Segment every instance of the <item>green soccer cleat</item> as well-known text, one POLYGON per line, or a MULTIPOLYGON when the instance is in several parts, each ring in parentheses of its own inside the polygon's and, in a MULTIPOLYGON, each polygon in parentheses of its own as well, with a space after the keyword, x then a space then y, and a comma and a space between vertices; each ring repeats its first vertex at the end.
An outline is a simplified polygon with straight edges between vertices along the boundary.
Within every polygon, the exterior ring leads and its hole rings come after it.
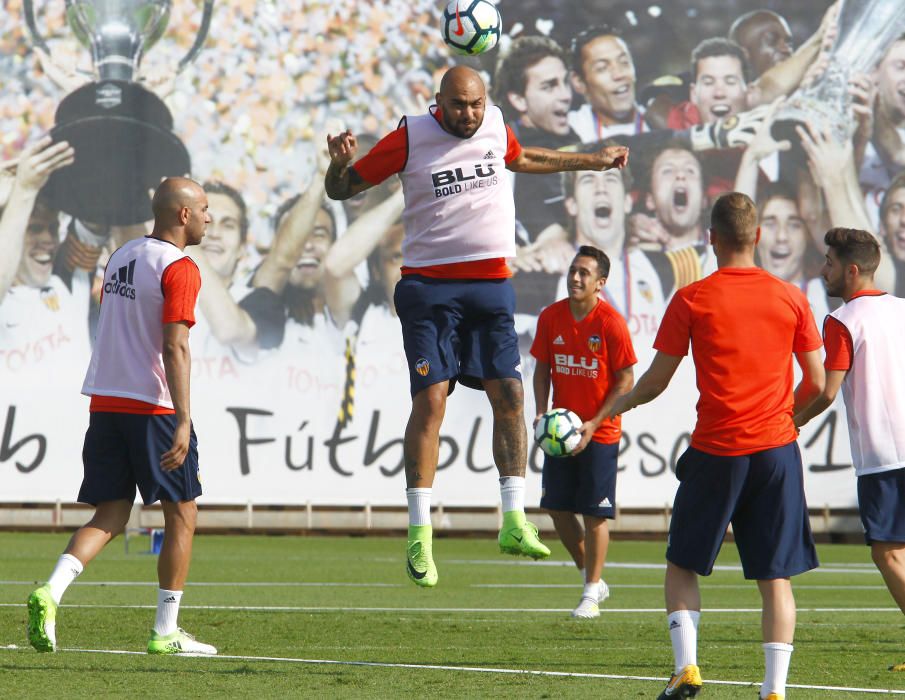
POLYGON ((178 627, 175 632, 168 635, 159 635, 152 629, 147 648, 147 654, 186 654, 217 655, 217 649, 211 645, 199 642, 190 634, 178 627))
POLYGON ((702 685, 702 681, 698 666, 691 664, 685 666, 679 674, 673 674, 663 692, 658 696, 658 700, 666 700, 669 698, 691 698, 697 696, 701 689, 702 685))
POLYGON ((417 585, 423 587, 435 587, 438 581, 438 573, 432 557, 432 528, 429 524, 421 526, 409 526, 408 535, 406 572, 409 578, 417 585))
POLYGON ((39 652, 51 652, 56 651, 55 622, 58 605, 52 598, 49 586, 45 584, 32 592, 27 601, 28 614, 27 627, 27 637, 30 644, 39 652))
POLYGON ((537 527, 526 520, 523 511, 511 511, 504 514, 503 526, 498 537, 500 551, 507 554, 527 556, 535 560, 545 558, 550 555, 550 550, 539 540, 537 527))

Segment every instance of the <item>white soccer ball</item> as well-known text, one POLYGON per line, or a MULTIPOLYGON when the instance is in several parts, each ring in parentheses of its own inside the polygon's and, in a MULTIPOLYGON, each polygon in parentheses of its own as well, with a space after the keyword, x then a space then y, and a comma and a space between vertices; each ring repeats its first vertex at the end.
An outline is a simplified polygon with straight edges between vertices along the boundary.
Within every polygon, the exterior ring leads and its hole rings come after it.
POLYGON ((535 428, 534 437, 536 443, 546 454, 555 457, 568 456, 577 446, 582 438, 579 431, 582 421, 579 416, 570 410, 559 408, 554 408, 541 416, 535 428))
POLYGON ((488 0, 452 0, 443 12, 441 28, 443 39, 453 52, 464 55, 475 55, 483 53, 495 47, 499 41, 502 29, 501 15, 495 5, 488 0))

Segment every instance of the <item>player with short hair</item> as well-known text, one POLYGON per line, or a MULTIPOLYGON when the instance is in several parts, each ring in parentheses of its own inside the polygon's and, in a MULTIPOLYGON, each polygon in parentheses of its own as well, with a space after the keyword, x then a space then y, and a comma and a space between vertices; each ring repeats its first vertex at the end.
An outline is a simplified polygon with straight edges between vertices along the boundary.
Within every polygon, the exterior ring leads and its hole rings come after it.
POLYGON ((818 566, 809 522, 793 413, 810 404, 823 389, 824 375, 820 357, 821 340, 806 298, 800 290, 755 266, 755 247, 760 235, 755 204, 744 194, 731 193, 718 198, 712 210, 710 235, 719 270, 677 291, 666 310, 654 346, 658 354, 632 391, 616 401, 612 414, 618 414, 654 399, 666 388, 691 343, 700 397, 697 407, 698 419, 689 446, 676 463, 678 485, 669 532, 665 592, 669 630, 675 658, 675 671, 660 698, 695 696, 703 685, 697 662, 697 628, 701 607, 698 575, 709 575, 731 522, 745 577, 756 580, 763 602, 762 625, 766 671, 759 695, 775 700, 784 696, 795 625, 795 606, 790 577, 818 566), (804 375, 793 394, 793 354, 804 375))
POLYGON ((514 298, 506 258, 515 256, 515 215, 509 171, 538 173, 623 167, 629 154, 625 147, 607 147, 593 153, 567 153, 536 147, 521 147, 498 108, 485 109, 486 89, 477 71, 459 65, 444 73, 435 104, 427 114, 404 117, 398 129, 382 139, 364 158, 351 165, 356 152, 356 138, 348 131, 327 139, 331 162, 324 179, 328 197, 344 200, 399 173, 405 197, 402 280, 395 286, 395 305, 401 323, 411 382, 412 409, 405 433, 404 448, 410 523, 407 553, 407 574, 419 586, 435 586, 438 578, 432 555, 430 499, 439 453, 439 432, 449 394, 457 382, 486 391, 493 413, 493 453, 499 474, 504 523, 499 536, 500 551, 540 558, 550 555, 523 513, 527 447, 518 343, 514 328, 514 298))
MULTIPOLYGON (((523 146, 538 146, 557 149, 572 146, 582 141, 568 123, 568 111, 573 97, 565 51, 554 41, 546 37, 528 36, 516 39, 510 48, 498 61, 493 82, 493 97, 512 126, 518 140, 523 146)), ((558 174, 515 178, 514 194, 517 219, 525 234, 524 244, 535 244, 527 249, 520 248, 519 253, 543 261, 546 252, 539 240, 560 232, 553 244, 565 244, 565 234, 562 230, 563 212, 562 186, 558 174)))
POLYGON ((883 195, 880 206, 880 221, 886 236, 886 245, 890 255, 895 272, 895 292, 897 296, 905 296, 905 172, 901 172, 893 179, 883 195))
POLYGON ((194 309, 201 283, 199 270, 183 249, 201 242, 210 219, 207 198, 201 186, 188 178, 168 178, 158 187, 153 198, 154 228, 151 235, 130 241, 113 253, 108 261, 95 346, 81 393, 91 396, 90 419, 83 450, 84 476, 77 500, 96 506, 94 517, 74 534, 46 584, 32 592, 28 600, 28 640, 38 652, 56 651, 55 616, 64 592, 79 574, 128 523, 137 487, 146 506, 160 500, 164 517, 164 541, 158 561, 159 588, 156 618, 147 647, 148 654, 216 654, 215 647, 198 642, 177 625, 179 605, 189 568, 197 511, 195 499, 201 494, 197 445, 190 414, 190 370, 189 329, 195 323, 194 309))
POLYGON ((537 360, 533 381, 536 411, 535 424, 548 409, 552 382, 554 407, 570 409, 582 419, 580 443, 568 457, 544 457, 542 506, 551 514, 558 536, 585 577, 582 596, 571 616, 578 618, 599 617, 599 605, 610 593, 601 577, 609 542, 608 519, 615 517, 617 462, 621 433, 621 418, 606 418, 615 400, 630 389, 634 381, 633 366, 637 362, 627 324, 619 312, 599 297, 609 275, 610 261, 605 252, 584 244, 578 251, 568 271, 568 296, 543 310, 539 317, 531 353, 537 360), (583 515, 584 531, 578 519, 577 514, 583 515))
MULTIPOLYGON (((877 239, 868 231, 835 227, 826 233, 827 254, 822 273, 829 296, 842 298, 845 304, 827 316, 824 326, 826 385, 819 398, 795 416, 796 425, 801 426, 830 406, 841 388, 846 409, 852 458, 856 474, 859 509, 867 543, 871 548, 872 557, 897 605, 905 612, 905 452, 905 365, 902 361, 902 350, 905 345, 905 300, 885 293, 875 287, 874 278, 881 254, 877 239)), ((890 670, 905 671, 905 663, 893 665, 890 670)))
POLYGON ((631 51, 620 33, 608 24, 588 27, 574 37, 571 44, 572 62, 572 83, 575 90, 585 97, 586 103, 576 110, 569 113, 569 124, 584 142, 595 142, 618 135, 638 134, 649 130, 644 118, 644 108, 636 102, 636 73, 631 51))
POLYGON ((728 32, 728 38, 744 48, 750 60, 754 76, 759 76, 770 68, 792 56, 793 51, 791 30, 785 18, 777 13, 766 9, 758 9, 743 14, 734 21, 728 32))

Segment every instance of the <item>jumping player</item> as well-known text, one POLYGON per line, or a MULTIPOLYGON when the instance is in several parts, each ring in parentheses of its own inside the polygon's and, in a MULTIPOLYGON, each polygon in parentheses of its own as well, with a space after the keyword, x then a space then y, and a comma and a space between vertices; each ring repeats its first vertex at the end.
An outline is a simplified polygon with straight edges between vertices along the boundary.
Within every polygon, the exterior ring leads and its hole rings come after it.
POLYGON ((456 66, 445 73, 430 113, 403 117, 399 127, 383 139, 364 158, 351 165, 357 149, 356 138, 348 131, 327 139, 331 160, 325 179, 326 194, 334 199, 347 199, 398 173, 405 196, 402 280, 396 286, 394 302, 401 322, 411 384, 412 408, 403 440, 410 523, 407 552, 407 574, 418 586, 436 586, 438 577, 432 554, 430 503, 439 450, 439 433, 448 396, 457 382, 486 392, 493 411, 493 455, 499 473, 504 522, 498 538, 501 552, 544 558, 550 553, 524 515, 524 498, 527 439, 523 415, 523 392, 513 317, 514 299, 506 258, 515 256, 515 215, 511 183, 507 171, 538 173, 621 167, 627 162, 628 149, 616 146, 591 153, 567 153, 536 147, 522 149, 498 108, 485 109, 486 89, 479 75, 471 68, 456 66))

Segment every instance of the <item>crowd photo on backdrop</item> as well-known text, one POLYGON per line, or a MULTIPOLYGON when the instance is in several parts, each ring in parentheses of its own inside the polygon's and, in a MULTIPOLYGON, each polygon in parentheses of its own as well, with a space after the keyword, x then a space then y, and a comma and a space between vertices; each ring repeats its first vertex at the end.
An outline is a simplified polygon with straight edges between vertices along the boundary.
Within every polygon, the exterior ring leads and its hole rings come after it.
POLYGON ((905 295, 905 4, 886 0, 699 0, 602 2, 561 0, 312 0, 287 4, 268 0, 6 0, 0 19, 0 506, 55 504, 54 527, 70 503, 95 509, 65 547, 45 583, 34 570, 25 607, 27 640, 39 652, 63 648, 62 595, 115 536, 133 530, 137 509, 158 503, 164 532, 157 570, 158 604, 147 653, 217 654, 176 624, 202 508, 265 508, 310 515, 316 509, 383 514, 395 537, 394 567, 412 596, 442 596, 444 587, 483 586, 477 568, 460 577, 448 534, 494 531, 493 550, 524 559, 470 557, 471 566, 504 566, 512 609, 534 596, 520 572, 567 566, 569 606, 556 609, 573 624, 601 625, 614 595, 611 537, 625 513, 658 514, 667 626, 675 663, 660 697, 694 697, 716 669, 698 658, 702 592, 722 556, 737 556, 740 575, 756 582, 762 618, 761 698, 783 698, 788 690, 797 613, 791 578, 819 569, 815 539, 863 534, 884 594, 905 612, 904 518, 899 504, 905 465, 901 297, 905 295), (573 439, 550 451, 549 411, 562 415, 573 439), (809 508, 824 511, 825 530, 814 530, 809 508), (851 516, 840 533, 830 513, 851 516))

